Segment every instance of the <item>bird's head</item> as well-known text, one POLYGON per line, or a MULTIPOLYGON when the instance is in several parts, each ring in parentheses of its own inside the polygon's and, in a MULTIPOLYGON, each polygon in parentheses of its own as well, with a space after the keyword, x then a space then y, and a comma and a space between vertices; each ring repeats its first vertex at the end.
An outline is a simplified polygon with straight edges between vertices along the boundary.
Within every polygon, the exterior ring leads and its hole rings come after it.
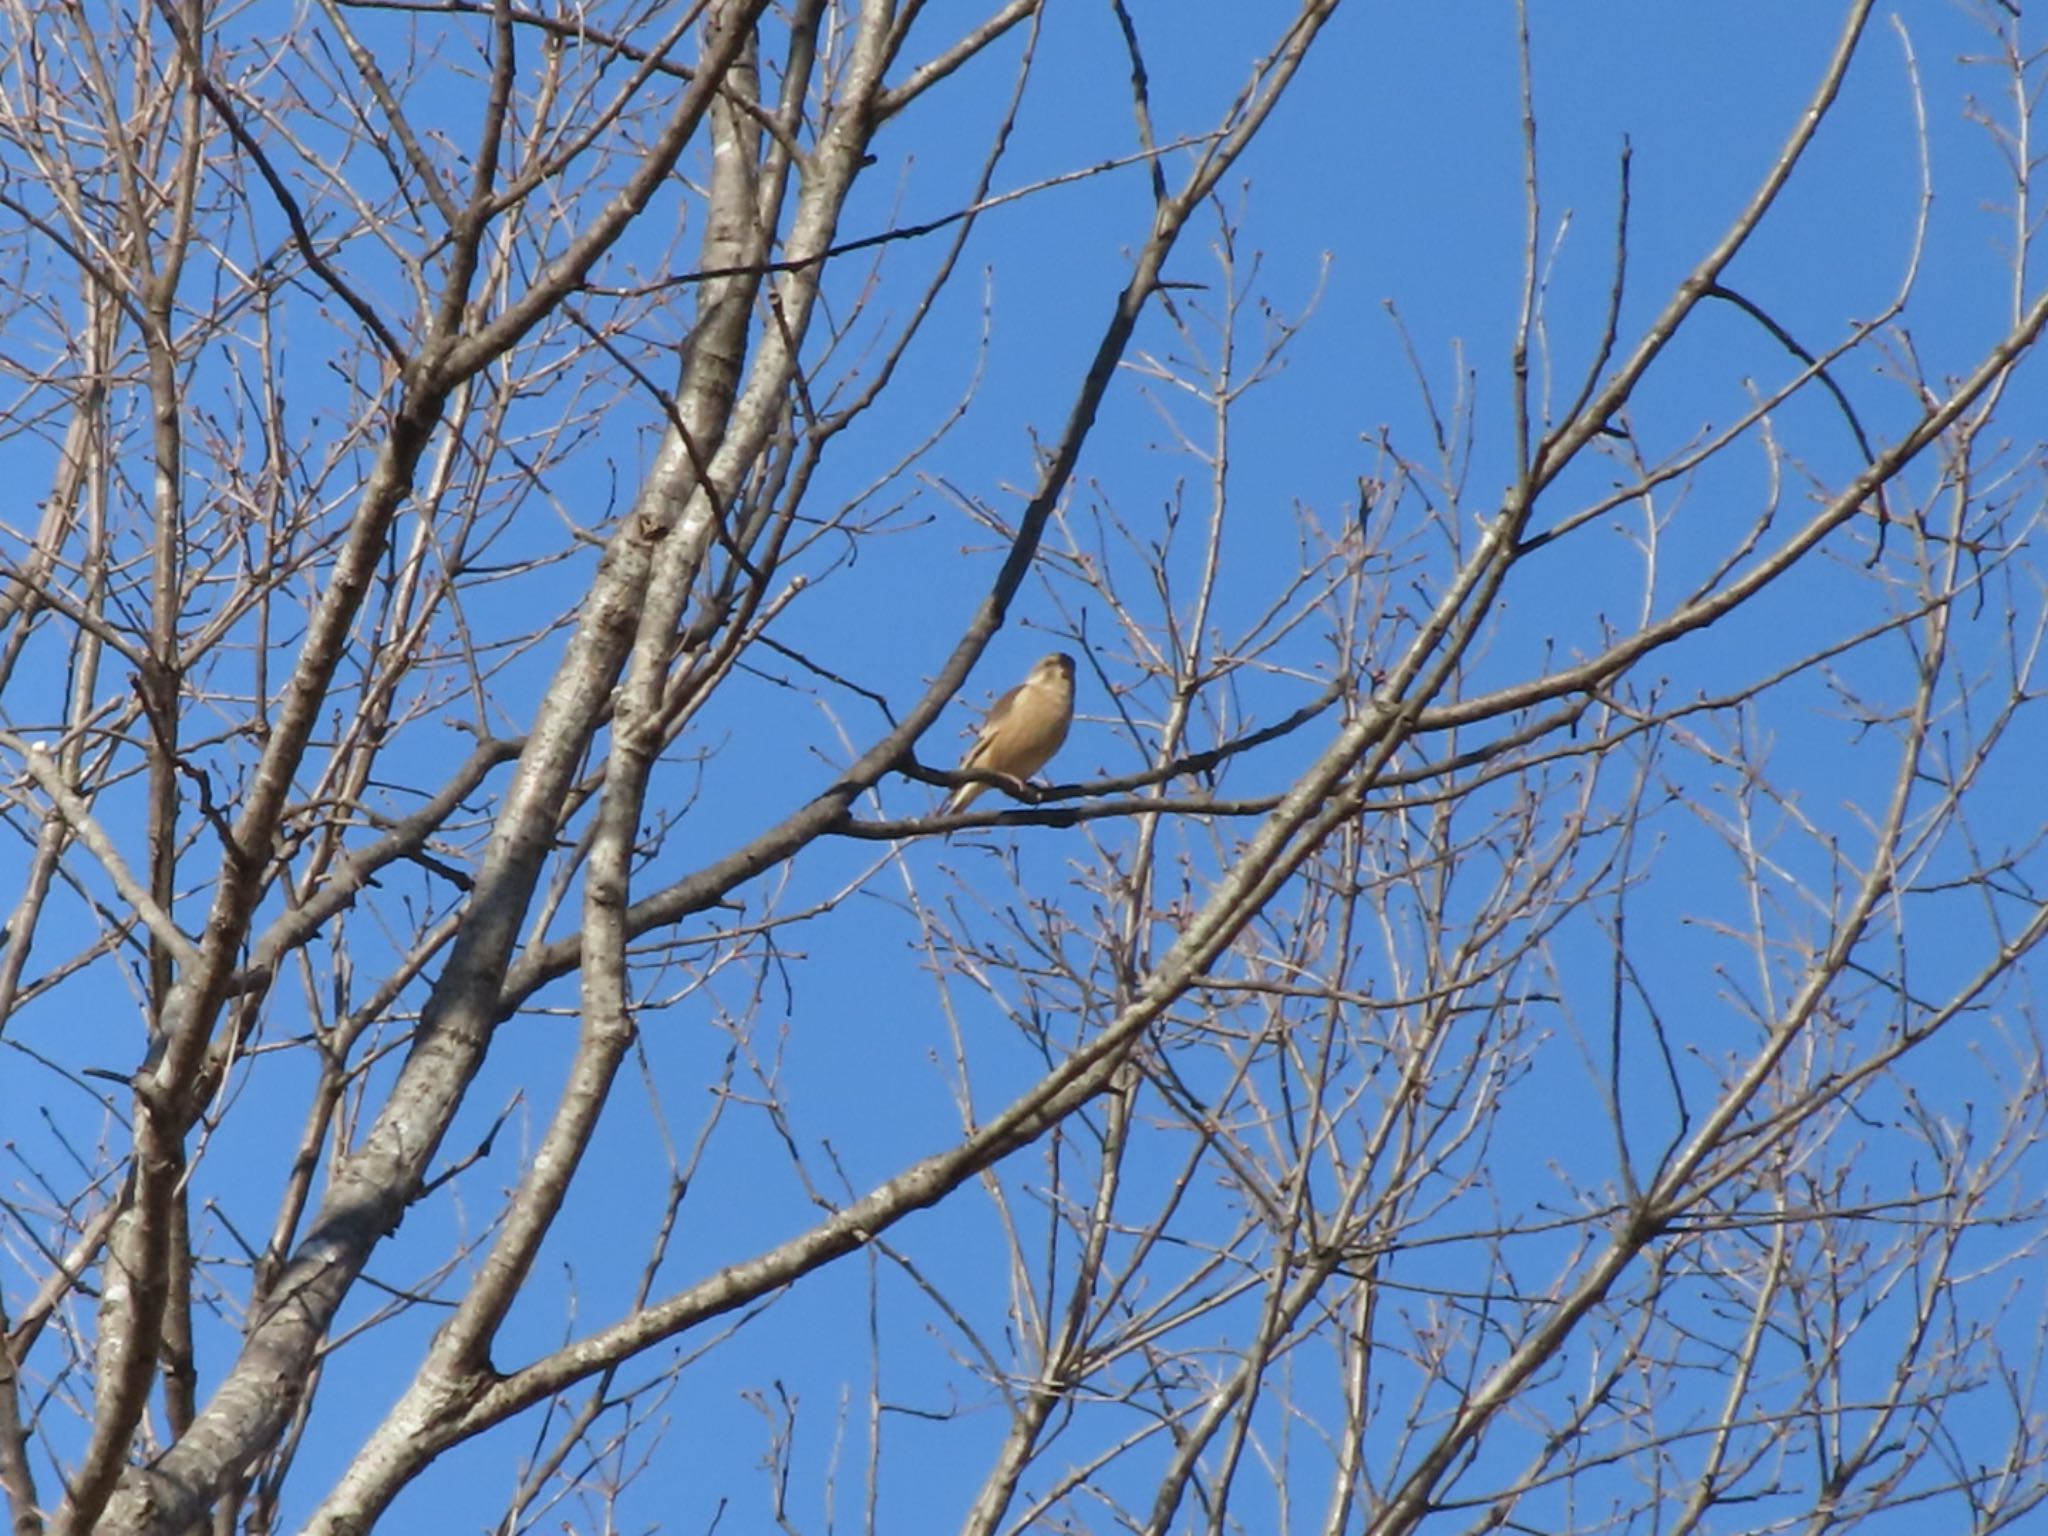
POLYGON ((1032 682, 1057 682, 1071 687, 1075 673, 1075 658, 1066 652, 1055 652, 1042 659, 1033 667, 1032 682))

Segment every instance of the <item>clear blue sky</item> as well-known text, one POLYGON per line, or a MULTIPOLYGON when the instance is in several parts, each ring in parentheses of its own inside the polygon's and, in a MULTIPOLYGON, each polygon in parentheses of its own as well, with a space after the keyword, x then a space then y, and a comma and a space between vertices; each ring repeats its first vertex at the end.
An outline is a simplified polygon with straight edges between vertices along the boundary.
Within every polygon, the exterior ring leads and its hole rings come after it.
MULTIPOLYGON (((1341 523, 1384 435, 1419 456, 1429 432, 1392 305, 1439 403, 1475 391, 1467 527, 1511 476, 1508 375, 1526 223, 1514 13, 1505 4, 1350 5, 1219 198, 1235 222, 1240 279, 1284 317, 1315 309, 1276 378, 1248 398, 1235 430, 1224 627, 1258 610, 1294 557, 1294 508, 1341 523)), ((826 510, 862 492, 975 386, 963 420, 873 496, 901 525, 792 608, 776 635, 904 706, 937 666, 993 578, 1002 551, 934 487, 942 483, 1013 515, 1152 219, 1148 175, 1133 165, 991 211, 883 405, 836 447, 811 495, 826 510)), ((1837 40, 1841 6, 1754 0, 1699 6, 1551 1, 1530 7, 1555 402, 1576 393, 1611 286, 1622 147, 1634 151, 1624 346, 1728 223, 1774 160, 1837 40)), ((1889 303, 1903 282, 1922 177, 1906 42, 1924 83, 1933 203, 1917 287, 1902 319, 1931 378, 1968 365, 2011 316, 2009 177, 1967 98, 2006 113, 1999 71, 1970 59, 1994 42, 1971 7, 1910 6, 1872 29, 1834 115, 1770 221, 1726 279, 1816 351, 1889 303)), ((767 1528, 755 1474, 768 1426, 745 1396, 779 1382, 803 1402, 792 1494, 801 1528, 820 1532, 836 1436, 838 1528, 859 1524, 872 1278, 889 1402, 956 1420, 887 1415, 880 1530, 946 1530, 973 1496, 1005 1418, 956 1361, 950 1327, 897 1271, 850 1261, 804 1283, 682 1376, 656 1466, 624 1495, 618 1528, 689 1530, 767 1528)), ((790 930, 754 1046, 781 1054, 783 1084, 816 1168, 827 1142, 858 1193, 957 1130, 948 1029, 901 908, 902 878, 886 868, 830 919, 790 930)), ((717 755, 668 765, 670 804, 698 794, 647 875, 657 882, 717 856, 817 792, 882 723, 859 699, 745 675, 721 693, 687 743, 717 755)), ((501 1367, 615 1316, 628 1300, 664 1190, 660 1134, 637 1081, 626 1083, 501 1349, 501 1367)), ((495 1152, 411 1216, 371 1268, 382 1282, 409 1287, 446 1249, 450 1228, 481 1232, 513 1182, 573 1045, 573 989, 505 1027, 443 1158, 462 1155, 519 1098, 495 1152)), ((1124 50, 1107 5, 1056 0, 999 191, 1084 168, 1135 149, 1124 50)), ((968 196, 1022 41, 1012 39, 890 127, 841 231, 850 238, 951 212, 968 196)), ((1638 614, 1642 562, 1622 533, 1524 563, 1468 684, 1474 691, 1533 675, 1638 614)), ((1742 915, 1714 838, 1692 820, 1656 821, 1664 870, 1697 861, 1700 879, 1650 885, 1634 920, 1669 982, 1674 1028, 1709 1056, 1749 1038, 1721 992, 1730 955, 1700 924, 1742 915)), ((716 1139, 671 1248, 664 1290, 786 1238, 817 1215, 769 1125, 735 1108, 716 1139)), ((1848 556, 1638 674, 1680 696, 1729 686, 1879 616, 1884 597, 1848 556)), ((1271 43, 1277 6, 1135 3, 1162 141, 1206 130, 1271 43)), ((1642 440, 1662 451, 1730 421, 1798 365, 1751 320, 1723 307, 1655 369, 1630 411, 1642 440)), ((1112 393, 1069 494, 1076 521, 1097 503, 1144 527, 1183 484, 1198 503, 1204 470, 1175 450, 1160 408, 1200 432, 1199 414, 1128 372, 1112 393)), ((1758 727, 1806 816, 1850 839, 1892 775, 1817 676, 1781 690, 1758 727)), ((1102 827, 917 844, 905 855, 931 889, 1058 903, 1088 921, 1075 863, 1127 834, 1102 827), (1015 888, 990 847, 1017 850, 1015 888)), ((344 1349, 331 1365, 295 1485, 309 1499, 381 1414, 438 1317, 424 1308, 344 1349)), ((277 1179, 262 1155, 296 1132, 310 1065, 283 1051, 261 1061, 209 1157, 218 1197, 252 1241, 266 1230, 277 1179)), ((641 1021, 670 1136, 689 1146, 729 1042, 715 1014, 750 1002, 739 974, 641 1021)), ((979 706, 1045 651, 1115 631, 1074 587, 1031 582, 962 702, 921 754, 944 764, 979 706)), ((942 1290, 988 1296, 979 1322, 1000 1333, 1003 1251, 988 1203, 971 1193, 891 1234, 942 1290)), ((1761 452, 1740 452, 1696 484, 1664 550, 1660 610, 1746 529, 1767 486, 1761 452)), ((449 1454, 392 1512, 393 1531, 473 1529, 531 1438, 515 1428, 449 1454)), ((630 393, 549 494, 585 522, 626 500, 661 422, 630 393)), ((1007 1020, 959 992, 984 1112, 1029 1083, 1039 1062, 1007 1020)), ((750 911, 820 901, 880 856, 876 844, 825 842, 747 897, 750 911)), ((110 987, 99 1018, 75 1009, 60 1035, 43 1019, 34 1046, 75 1065, 120 1065, 132 1051, 132 1002, 110 987)), ((1057 769, 1063 780, 1142 766, 1086 667, 1077 727, 1057 769)), ((1986 838, 2022 842, 2039 829, 2031 723, 1988 778, 1986 838)), ((1842 420, 1815 397, 1787 408, 1783 430, 1816 480, 1839 483, 1858 458, 1842 420)), ((933 238, 890 248, 851 349, 904 313, 941 248, 933 238)), ((1912 418, 1911 393, 1858 356, 1839 379, 1879 441, 1912 418)), ((1576 933, 1557 954, 1565 990, 1586 989, 1576 1026, 1598 1031, 1607 976, 1596 934, 1576 933)), ((1211 222, 1185 240, 1167 273, 1189 311, 1217 308, 1211 222)), ((1325 723, 1241 768, 1233 792, 1274 793, 1334 729, 1325 723)), ((1501 1128, 1534 1146, 1521 1196, 1540 1199, 1546 1158, 1575 1153, 1570 1126, 1511 1114, 1501 1128)), ((1587 1103, 1588 1080, 1563 1022, 1537 1069, 1548 1103, 1587 1103)), ((59 1157, 18 1085, 50 1078, 0 1072, 7 1134, 45 1166, 59 1157)), ((501 729, 523 725, 560 649, 545 645, 503 680, 501 729)), ((1935 988, 1983 952, 1974 921, 1916 957, 1935 988)), ((557 609, 586 571, 569 564, 501 599, 557 609)), ((1279 678, 1246 701, 1256 724, 1280 717, 1314 688, 1279 678)), ((2048 396, 2034 370, 2009 408, 2016 432, 2037 433, 2048 396)), ((967 7, 929 6, 907 57, 931 53, 967 7)), ((897 780, 882 789, 889 815, 929 809, 937 791, 897 780)), ((677 260, 650 239, 620 252, 614 277, 677 260)), ((1842 665, 1895 693, 1897 652, 1842 665)), ((1044 1166, 1028 1153, 1006 1170, 1023 1204, 1044 1166)), ((1177 345, 1155 309, 1132 356, 1177 345)), ((1810 878, 1822 871, 1815 845, 1790 838, 1785 857, 1810 878)), ((1434 548, 1408 574, 1426 592, 1447 566, 1434 548)), ((222 1326, 202 1370, 225 1369, 234 1335, 222 1326)), ((1563 487, 1559 512, 1602 487, 1590 476, 1563 487)), ((867 258, 848 259, 837 292, 849 303, 867 258)), ((298 1034, 282 991, 266 1029, 298 1034)), ((1995 606, 1971 633, 1993 654, 1995 606)), ((1918 1087, 1937 1104, 1952 1088, 1938 1072, 1918 1087)), ((1321 659, 1307 637, 1290 656, 1307 672, 1321 659)), ((1112 641, 1096 652, 1111 677, 1125 661, 1112 641)), ((202 1212, 203 1246, 233 1246, 202 1212)), ((1218 1345, 1245 1319, 1221 1313, 1218 1345)), ((382 1303, 366 1290, 345 1322, 382 1303)), ((31 723, 16 694, 6 724, 31 723)))

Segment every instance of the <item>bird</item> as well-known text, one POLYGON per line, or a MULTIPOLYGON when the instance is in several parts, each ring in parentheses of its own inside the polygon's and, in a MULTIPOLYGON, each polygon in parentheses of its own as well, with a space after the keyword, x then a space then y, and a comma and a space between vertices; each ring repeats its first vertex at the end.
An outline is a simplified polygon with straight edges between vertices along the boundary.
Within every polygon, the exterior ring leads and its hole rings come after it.
MULTIPOLYGON (((1075 660, 1070 654, 1056 651, 1037 662, 1023 683, 1005 692, 989 709, 973 742, 959 764, 960 771, 988 771, 1020 785, 1049 761, 1066 739, 1073 715, 1075 660)), ((946 814, 962 811, 990 786, 976 781, 958 786, 943 807, 946 814)))

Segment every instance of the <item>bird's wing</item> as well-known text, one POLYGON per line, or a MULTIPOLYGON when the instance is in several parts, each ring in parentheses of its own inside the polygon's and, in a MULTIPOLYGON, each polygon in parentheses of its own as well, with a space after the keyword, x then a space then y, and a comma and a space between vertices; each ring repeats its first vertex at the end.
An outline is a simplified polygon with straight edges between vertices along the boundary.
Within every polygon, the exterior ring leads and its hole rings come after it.
POLYGON ((1008 690, 998 698, 985 715, 978 731, 976 739, 962 760, 959 767, 966 769, 977 767, 990 742, 995 736, 1024 692, 1026 685, 1019 685, 1008 690))

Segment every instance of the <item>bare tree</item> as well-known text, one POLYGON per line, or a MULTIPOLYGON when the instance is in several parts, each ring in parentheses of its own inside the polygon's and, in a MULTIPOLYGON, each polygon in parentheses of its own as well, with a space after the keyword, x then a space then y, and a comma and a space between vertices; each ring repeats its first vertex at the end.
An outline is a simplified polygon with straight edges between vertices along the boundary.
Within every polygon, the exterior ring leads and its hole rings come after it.
POLYGON ((1264 268, 1261 136, 1314 105, 1336 0, 1300 0, 1214 100, 1147 8, 813 0, 532 8, 502 0, 321 0, 295 11, 11 0, 0 96, 8 459, 43 501, 0 519, 6 1213, 0 1472, 17 1532, 688 1528, 1244 1531, 2019 1529, 2048 1498, 2040 1356, 2048 1076, 2029 986, 2047 921, 2041 781, 2042 290, 2031 191, 2043 63, 2013 6, 1944 15, 1974 51, 1926 85, 1913 32, 1853 0, 1736 213, 1667 280, 1641 277, 1632 155, 1617 144, 1599 242, 1549 203, 1540 14, 1519 17, 1521 241, 1505 346, 1441 367, 1392 310, 1403 404, 1290 481, 1290 365, 1323 317, 1264 268), (1798 186, 1858 173, 1815 146, 1866 81, 1918 125, 1890 299, 1871 313, 1773 298, 1798 186), (1044 649, 1041 630, 1078 657, 1082 723, 1051 774, 947 815, 952 704, 1044 649), (1953 268, 1931 249, 1941 134, 1964 121, 2003 157, 2003 202, 1959 214, 2005 243, 1997 322, 1946 328, 1953 268), (1032 405, 992 404, 982 371, 1017 314, 1004 285, 1042 290, 1096 327, 1032 405), (1121 138, 1020 169, 1020 126, 1115 77, 1121 138), (1061 200, 1107 191, 1128 242, 1102 292, 1061 200), (1006 434, 1050 420, 1011 467, 955 448, 994 409, 1006 434), (1157 451, 1108 454, 1098 422, 1157 451))

